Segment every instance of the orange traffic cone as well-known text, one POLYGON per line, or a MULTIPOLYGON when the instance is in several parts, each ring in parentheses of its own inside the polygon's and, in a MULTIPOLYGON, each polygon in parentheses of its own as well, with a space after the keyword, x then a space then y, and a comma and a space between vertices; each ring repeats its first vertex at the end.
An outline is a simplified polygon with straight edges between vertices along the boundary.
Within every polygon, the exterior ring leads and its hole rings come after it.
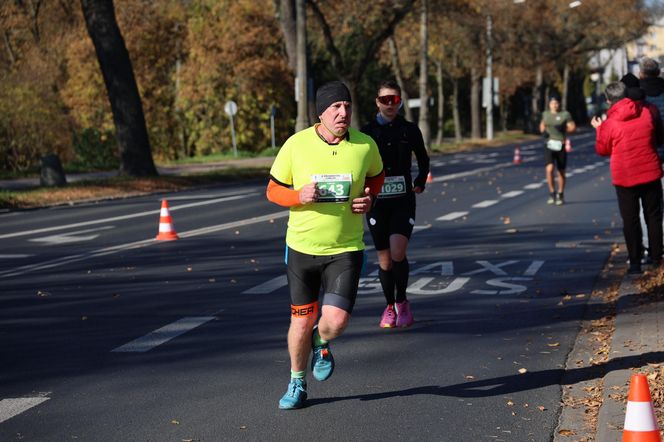
POLYGON ((156 240, 175 240, 179 239, 175 231, 169 211, 168 204, 167 200, 163 199, 162 202, 160 214, 159 227, 158 235, 156 236, 156 240))
POLYGON ((514 154, 513 163, 519 165, 517 164, 521 164, 521 159, 520 148, 517 146, 515 149, 514 154))
POLYGON ((566 152, 572 152, 572 145, 570 139, 566 139, 565 142, 565 148, 566 152))
POLYGON ((433 181, 433 177, 430 171, 427 176, 426 183, 432 183, 433 181))
POLYGON ((658 430, 656 418, 646 377, 644 374, 633 374, 631 377, 622 442, 661 442, 660 432, 658 430))

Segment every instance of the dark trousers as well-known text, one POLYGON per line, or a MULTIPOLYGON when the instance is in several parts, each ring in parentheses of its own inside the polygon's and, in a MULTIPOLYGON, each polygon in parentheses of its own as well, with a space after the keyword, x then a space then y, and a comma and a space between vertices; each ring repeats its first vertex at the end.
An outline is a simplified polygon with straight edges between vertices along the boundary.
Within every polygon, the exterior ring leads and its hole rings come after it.
POLYGON ((642 249, 642 233, 640 221, 640 205, 643 205, 644 217, 648 232, 650 255, 655 262, 662 259, 663 236, 662 219, 662 201, 663 193, 660 179, 647 183, 630 187, 615 186, 621 217, 623 221, 623 232, 631 265, 640 264, 642 249))

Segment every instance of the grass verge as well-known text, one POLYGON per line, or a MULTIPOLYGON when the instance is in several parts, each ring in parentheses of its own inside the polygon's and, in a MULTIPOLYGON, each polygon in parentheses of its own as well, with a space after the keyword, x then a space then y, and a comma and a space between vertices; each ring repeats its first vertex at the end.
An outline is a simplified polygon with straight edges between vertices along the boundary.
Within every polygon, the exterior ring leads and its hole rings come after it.
POLYGON ((27 209, 104 199, 123 198, 145 194, 177 191, 197 187, 237 181, 242 179, 267 178, 269 172, 268 168, 259 167, 257 168, 233 168, 192 175, 174 176, 164 176, 149 178, 118 177, 79 182, 56 188, 48 187, 40 187, 22 190, 0 190, 0 209, 27 209))

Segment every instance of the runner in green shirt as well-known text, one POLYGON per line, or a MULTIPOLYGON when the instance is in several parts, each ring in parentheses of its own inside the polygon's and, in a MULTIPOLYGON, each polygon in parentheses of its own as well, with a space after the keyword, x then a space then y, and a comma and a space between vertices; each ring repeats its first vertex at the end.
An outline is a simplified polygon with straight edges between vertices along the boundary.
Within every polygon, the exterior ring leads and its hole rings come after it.
POLYGON ((569 112, 560 110, 560 102, 557 97, 552 96, 549 101, 549 110, 544 112, 539 127, 541 133, 548 137, 545 150, 546 177, 550 194, 546 203, 560 205, 564 204, 564 194, 566 178, 565 173, 567 158, 567 153, 565 148, 566 134, 576 131, 576 126, 569 112), (558 186, 558 193, 555 192, 554 181, 554 166, 557 170, 558 186))

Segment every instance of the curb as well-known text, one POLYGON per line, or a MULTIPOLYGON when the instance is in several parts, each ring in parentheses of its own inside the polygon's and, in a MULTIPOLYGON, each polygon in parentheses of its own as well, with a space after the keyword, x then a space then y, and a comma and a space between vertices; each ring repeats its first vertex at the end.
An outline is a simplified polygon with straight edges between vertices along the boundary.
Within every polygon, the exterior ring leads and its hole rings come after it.
POLYGON ((596 441, 601 442, 621 442, 626 409, 626 399, 629 389, 629 383, 632 370, 653 361, 653 353, 664 351, 664 302, 648 303, 642 301, 641 293, 636 283, 641 275, 625 275, 620 286, 616 308, 615 331, 612 338, 610 356, 606 368, 607 373, 604 377, 603 398, 598 417, 596 441))

